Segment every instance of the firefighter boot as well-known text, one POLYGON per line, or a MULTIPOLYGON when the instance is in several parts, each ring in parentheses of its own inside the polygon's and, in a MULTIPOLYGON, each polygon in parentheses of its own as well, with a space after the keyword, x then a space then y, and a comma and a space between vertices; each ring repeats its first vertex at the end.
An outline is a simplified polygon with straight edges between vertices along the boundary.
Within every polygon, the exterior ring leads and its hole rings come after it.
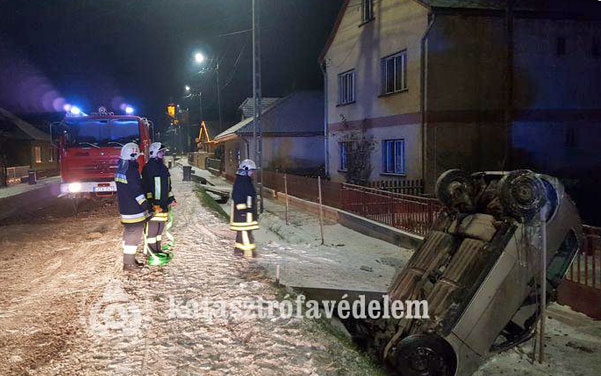
POLYGON ((135 260, 135 255, 128 254, 124 254, 123 257, 123 271, 130 272, 141 272, 143 268, 143 264, 138 263, 136 259, 135 260))

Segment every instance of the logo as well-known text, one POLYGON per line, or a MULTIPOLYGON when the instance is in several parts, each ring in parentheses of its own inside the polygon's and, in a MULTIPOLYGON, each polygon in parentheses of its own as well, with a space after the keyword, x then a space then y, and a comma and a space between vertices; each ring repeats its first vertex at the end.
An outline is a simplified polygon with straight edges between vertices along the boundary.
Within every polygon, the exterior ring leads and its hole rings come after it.
POLYGON ((90 333, 96 336, 132 336, 138 334, 141 329, 142 323, 142 312, 138 304, 130 299, 123 289, 119 280, 112 280, 105 289, 102 295, 96 301, 90 302, 91 305, 84 303, 84 307, 82 320, 90 333))

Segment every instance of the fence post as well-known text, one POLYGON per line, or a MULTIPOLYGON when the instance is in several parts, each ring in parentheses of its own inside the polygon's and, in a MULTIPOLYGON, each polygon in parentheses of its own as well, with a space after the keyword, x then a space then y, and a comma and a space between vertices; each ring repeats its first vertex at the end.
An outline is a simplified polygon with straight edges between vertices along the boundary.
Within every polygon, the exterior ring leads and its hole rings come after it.
POLYGON ((541 270, 540 274, 541 288, 540 305, 541 303, 540 314, 540 318, 539 361, 540 364, 544 363, 545 333, 546 298, 546 285, 547 281, 546 277, 547 269, 547 242, 546 219, 542 210, 540 219, 541 227, 541 270))
POLYGON ((321 179, 319 175, 318 177, 318 188, 319 208, 320 227, 321 235, 321 244, 323 245, 325 242, 324 238, 323 217, 322 200, 321 183, 321 179))
POLYGON ((286 224, 289 225, 289 214, 288 216, 289 208, 289 203, 287 185, 287 174, 284 174, 284 181, 285 201, 285 216, 286 224))

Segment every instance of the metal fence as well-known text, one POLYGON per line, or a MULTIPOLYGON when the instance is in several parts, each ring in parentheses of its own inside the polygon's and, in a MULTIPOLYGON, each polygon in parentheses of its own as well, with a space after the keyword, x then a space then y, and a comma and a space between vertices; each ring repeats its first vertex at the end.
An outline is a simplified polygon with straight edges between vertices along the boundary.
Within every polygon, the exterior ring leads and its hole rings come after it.
POLYGON ((583 228, 585 237, 582 249, 578 253, 568 272, 566 279, 576 283, 598 289, 601 289, 601 228, 584 225, 583 228))
MULTIPOLYGON (((357 214, 370 219, 401 229, 423 235, 427 233, 436 217, 438 211, 441 207, 437 200, 423 197, 384 191, 372 188, 321 179, 322 204, 357 214)), ((314 177, 308 177, 282 174, 277 172, 263 171, 263 178, 264 186, 280 192, 287 191, 289 195, 297 197, 314 202, 318 202, 318 179, 314 177)))
POLYGON ((366 184, 367 187, 373 188, 385 191, 404 194, 411 195, 419 195, 424 193, 424 186, 422 180, 394 180, 372 181, 366 184))
POLYGON ((341 194, 343 203, 342 209, 391 226, 421 235, 426 235, 434 222, 441 207, 440 203, 434 199, 412 195, 402 194, 348 184, 343 184, 341 194))

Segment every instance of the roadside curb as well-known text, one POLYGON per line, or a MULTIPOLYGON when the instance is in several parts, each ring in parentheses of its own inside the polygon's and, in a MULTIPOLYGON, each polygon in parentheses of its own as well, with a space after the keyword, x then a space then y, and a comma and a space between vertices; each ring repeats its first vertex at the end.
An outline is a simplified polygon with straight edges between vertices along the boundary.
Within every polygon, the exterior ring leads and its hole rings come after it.
POLYGON ((39 208, 41 206, 47 201, 57 197, 60 193, 60 182, 54 182, 41 185, 39 187, 21 193, 6 197, 0 198, 0 205, 4 209, 0 213, 0 220, 8 218, 21 211, 27 211, 39 208))

